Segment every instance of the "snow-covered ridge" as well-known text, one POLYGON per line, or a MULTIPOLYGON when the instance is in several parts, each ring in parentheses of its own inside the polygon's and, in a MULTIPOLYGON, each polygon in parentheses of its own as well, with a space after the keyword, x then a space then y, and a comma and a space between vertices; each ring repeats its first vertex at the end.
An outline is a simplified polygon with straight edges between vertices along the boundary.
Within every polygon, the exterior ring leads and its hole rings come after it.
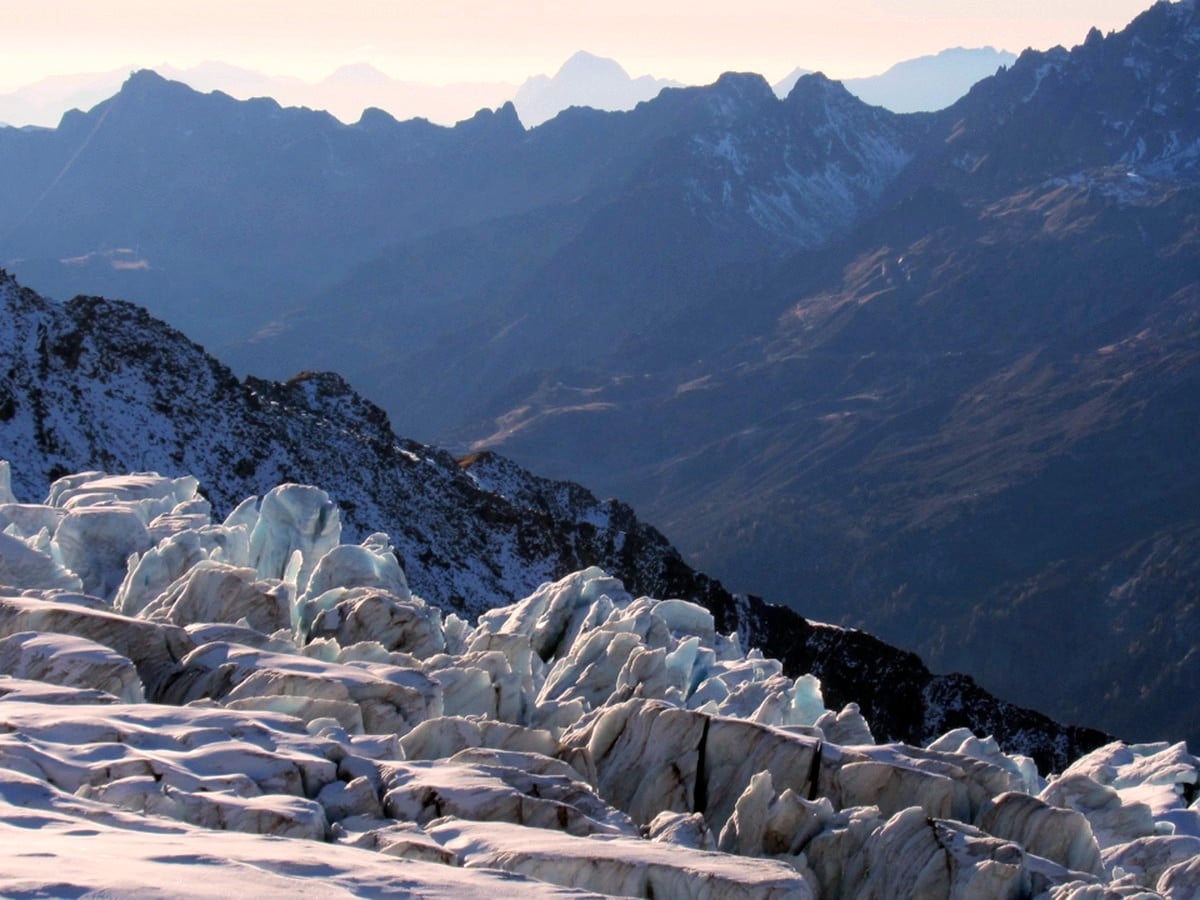
POLYGON ((283 384, 252 378, 244 382, 183 335, 130 304, 89 296, 60 305, 40 297, 0 272, 0 310, 7 325, 0 337, 0 449, 15 463, 14 490, 21 499, 41 499, 53 479, 66 472, 98 468, 116 471, 147 470, 198 477, 206 498, 224 516, 246 495, 261 494, 282 481, 320 483, 336 498, 344 527, 359 540, 381 527, 389 532, 413 584, 433 603, 473 614, 526 594, 543 581, 595 563, 619 571, 623 542, 632 533, 646 549, 639 574, 652 579, 649 545, 674 553, 660 536, 652 535, 624 504, 599 500, 579 487, 548 483, 510 465, 508 473, 523 500, 519 503, 477 485, 477 478, 495 466, 486 457, 467 469, 443 451, 395 436, 383 411, 360 397, 337 374, 304 373, 283 384))
POLYGON ((827 710, 817 678, 784 676, 781 665, 718 631, 711 612, 687 600, 634 597, 600 569, 581 570, 468 622, 414 596, 385 534, 342 544, 339 509, 321 489, 291 483, 247 500, 218 522, 192 477, 83 473, 56 480, 44 504, 13 503, 7 462, 0 467, 0 893, 66 894, 164 889, 195 897, 220 893, 412 896, 557 895, 571 888, 622 896, 755 897, 1085 897, 1140 887, 1178 898, 1200 891, 1200 811, 1193 802, 1200 766, 1183 745, 1107 745, 1045 781, 1029 759, 1002 754, 994 741, 958 729, 927 746, 877 745, 857 706, 827 710))

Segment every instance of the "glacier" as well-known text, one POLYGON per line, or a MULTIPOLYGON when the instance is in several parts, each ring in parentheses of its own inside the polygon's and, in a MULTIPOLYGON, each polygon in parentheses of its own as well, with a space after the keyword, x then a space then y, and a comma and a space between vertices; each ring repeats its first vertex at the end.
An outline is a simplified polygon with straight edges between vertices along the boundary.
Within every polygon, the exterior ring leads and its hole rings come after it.
POLYGON ((0 894, 133 896, 166 889, 177 895, 419 896, 894 897, 1194 897, 1200 890, 1200 761, 1182 744, 1109 744, 1052 773, 961 727, 923 747, 877 741, 857 704, 827 710, 819 679, 784 675, 782 664, 717 628, 712 612, 687 600, 636 596, 599 567, 578 571, 469 621, 413 593, 386 533, 344 543, 338 506, 318 487, 285 483, 217 520, 195 477, 84 472, 55 480, 43 504, 17 502, 7 461, 0 465, 0 894))

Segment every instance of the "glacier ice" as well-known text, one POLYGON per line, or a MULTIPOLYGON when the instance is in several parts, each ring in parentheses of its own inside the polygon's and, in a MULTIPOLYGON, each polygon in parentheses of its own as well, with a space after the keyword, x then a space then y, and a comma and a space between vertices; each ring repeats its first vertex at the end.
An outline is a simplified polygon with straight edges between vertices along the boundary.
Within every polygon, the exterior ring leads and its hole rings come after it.
POLYGON ((56 530, 58 523, 65 514, 65 510, 38 504, 9 503, 0 503, 0 531, 27 540, 37 537, 44 530, 49 536, 56 530))
POLYGON ((136 510, 125 507, 93 505, 70 509, 60 521, 54 533, 52 545, 56 556, 64 566, 78 575, 86 592, 107 599, 112 598, 124 579, 129 555, 144 552, 152 546, 152 540, 143 520, 136 510))
POLYGON ((987 833, 1019 843, 1032 853, 1072 870, 1099 876, 1103 873, 1100 850, 1087 819, 1076 810, 1052 806, 1028 794, 1014 791, 996 796, 979 815, 977 822, 987 833))
POLYGON ((148 604, 157 598, 174 582, 185 575, 203 559, 243 568, 249 566, 249 530, 244 526, 226 526, 204 525, 159 539, 155 545, 132 561, 127 561, 126 574, 115 596, 113 605, 116 611, 135 616, 148 604))
POLYGON ((0 639, 0 672, 14 677, 73 687, 90 687, 110 693, 124 703, 139 703, 145 700, 142 683, 132 662, 107 646, 84 638, 61 634, 28 631, 15 633, 0 639))
POLYGON ((716 850, 716 844, 704 816, 699 813, 678 813, 663 810, 646 826, 646 836, 651 840, 673 843, 693 849, 706 850, 716 850))
POLYGON ((377 533, 370 536, 360 545, 337 544, 319 558, 306 588, 306 596, 315 597, 332 588, 349 589, 363 587, 375 588, 404 600, 411 598, 406 579, 386 535, 377 533))
POLYGON ((552 734, 546 730, 526 728, 495 720, 449 716, 426 719, 401 738, 399 743, 406 759, 445 759, 466 750, 480 747, 499 750, 515 750, 538 753, 549 756, 559 752, 559 745, 552 734))
POLYGON ((155 516, 170 512, 179 505, 197 500, 198 480, 191 476, 166 478, 154 473, 136 473, 121 475, 109 475, 98 471, 59 478, 51 485, 46 504, 67 509, 79 506, 103 504, 112 507, 124 507, 132 504, 142 511, 143 521, 147 524, 155 516))
POLYGON ((425 825, 444 816, 455 816, 479 821, 518 822, 532 827, 560 830, 572 835, 637 834, 630 819, 608 805, 566 763, 537 754, 469 749, 446 759, 386 763, 382 766, 384 811, 393 819, 425 825))
POLYGON ((50 600, 27 597, 0 596, 0 636, 10 636, 22 632, 45 632, 79 637, 105 646, 131 661, 137 669, 146 697, 152 700, 158 700, 179 672, 179 661, 193 646, 186 632, 180 627, 124 617, 103 610, 86 607, 50 592, 50 600))
POLYGON ((309 577, 323 555, 339 544, 341 529, 338 509, 325 492, 316 487, 292 484, 275 487, 262 498, 250 536, 250 564, 257 569, 260 577, 292 581, 302 592, 307 586, 309 577), (300 562, 292 572, 296 557, 300 562))
POLYGON ((244 621, 247 626, 268 635, 290 627, 292 618, 289 586, 277 581, 258 581, 255 571, 202 558, 140 610, 141 616, 152 621, 163 621, 184 626, 196 622, 235 624, 244 621))
POLYGON ((963 823, 930 817, 914 806, 897 813, 872 835, 861 852, 844 863, 841 884, 842 895, 879 900, 901 896, 1008 898, 1015 900, 1021 896, 1025 875, 1024 853, 1019 845, 996 838, 963 823))
POLYGON ((30 589, 83 591, 83 582, 77 574, 56 561, 51 554, 41 552, 20 538, 7 533, 0 533, 0 584, 15 590, 30 589))
POLYGON ((410 898, 416 893, 430 900, 480 900, 517 894, 527 898, 579 897, 580 893, 541 881, 498 870, 466 869, 436 861, 371 852, 347 844, 273 837, 269 839, 142 815, 58 790, 43 781, 0 766, 0 839, 5 866, 0 871, 0 893, 13 896, 34 891, 46 896, 143 896, 160 894, 167 884, 173 896, 193 898, 245 896, 311 898, 325 900, 357 897, 410 898))
POLYGON ((440 611, 421 600, 410 596, 407 591, 401 596, 370 587, 355 586, 351 587, 333 587, 313 598, 299 601, 297 615, 297 627, 306 643, 319 639, 333 639, 341 648, 368 641, 378 642, 386 651, 398 651, 422 660, 445 650, 445 640, 440 611))
POLYGON ((711 612, 685 599, 635 597, 599 568, 576 572, 469 623, 413 595, 386 534, 342 545, 337 504, 318 488, 287 484, 247 501, 218 523, 194 479, 90 472, 58 479, 44 504, 17 504, 0 469, 0 893, 40 883, 25 861, 50 846, 66 863, 54 891, 135 891, 171 869, 163 854, 185 855, 214 876, 204 886, 306 893, 304 874, 320 871, 328 892, 446 896, 566 895, 572 890, 647 896, 794 897, 1040 897, 1194 896, 1200 883, 1200 764, 1182 744, 1107 745, 1053 775, 960 728, 923 747, 878 743, 858 706, 827 710, 817 678, 785 676, 781 665, 716 630, 711 612), (105 875, 84 862, 90 852, 124 862, 130 876, 105 875), (245 882, 233 873, 262 864, 245 882))
POLYGON ((803 900, 814 895, 803 874, 783 863, 766 860, 746 860, 733 855, 695 850, 676 844, 609 836, 585 838, 555 830, 538 833, 521 823, 481 823, 447 817, 428 829, 436 839, 461 857, 467 868, 495 867, 563 885, 599 892, 607 896, 640 897, 678 897, 741 900, 803 900))

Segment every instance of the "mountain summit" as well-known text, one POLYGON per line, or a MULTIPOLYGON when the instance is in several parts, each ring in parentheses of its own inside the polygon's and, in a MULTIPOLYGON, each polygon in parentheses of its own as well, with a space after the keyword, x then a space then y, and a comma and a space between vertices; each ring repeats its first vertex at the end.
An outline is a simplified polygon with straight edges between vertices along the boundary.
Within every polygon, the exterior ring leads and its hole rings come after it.
POLYGON ((614 60, 579 51, 570 57, 552 77, 541 75, 530 77, 518 89, 514 101, 523 123, 530 128, 552 118, 562 110, 574 106, 584 106, 602 110, 629 110, 640 102, 652 99, 664 88, 679 86, 677 82, 646 76, 631 78, 623 67, 614 60))

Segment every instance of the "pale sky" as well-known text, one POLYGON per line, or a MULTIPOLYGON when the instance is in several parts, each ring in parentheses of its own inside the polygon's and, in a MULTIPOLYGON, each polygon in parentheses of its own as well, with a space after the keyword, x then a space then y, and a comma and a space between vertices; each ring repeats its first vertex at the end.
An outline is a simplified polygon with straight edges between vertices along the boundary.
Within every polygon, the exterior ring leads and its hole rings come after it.
POLYGON ((54 75, 169 64, 184 68, 209 59, 315 82, 345 63, 370 62, 396 79, 439 84, 461 81, 521 81, 531 74, 552 73, 577 49, 617 59, 633 76, 648 74, 689 83, 709 83, 725 70, 756 71, 775 82, 798 65, 840 78, 879 73, 895 62, 955 46, 990 46, 1011 51, 1080 43, 1093 24, 1104 32, 1125 27, 1151 0, 988 0, 821 0, 509 0, 499 3, 470 0, 339 0, 41 0, 0 0, 4 50, 0 52, 0 90, 9 90, 54 75))

